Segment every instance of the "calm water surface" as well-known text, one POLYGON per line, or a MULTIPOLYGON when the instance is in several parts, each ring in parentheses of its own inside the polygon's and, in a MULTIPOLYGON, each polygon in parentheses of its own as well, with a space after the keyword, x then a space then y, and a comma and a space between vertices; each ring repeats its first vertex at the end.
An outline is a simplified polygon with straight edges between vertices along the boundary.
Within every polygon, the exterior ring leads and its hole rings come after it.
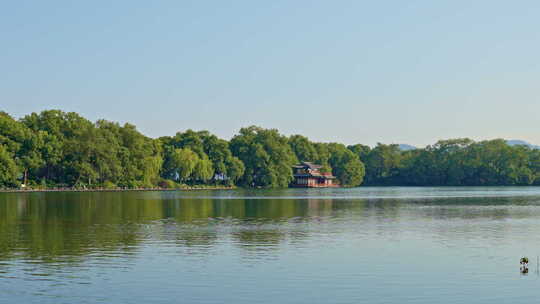
POLYGON ((536 303, 540 295, 540 278, 536 259, 540 252, 540 188, 365 188, 341 189, 257 191, 143 192, 109 193, 0 193, 0 303, 411 303, 536 303), (519 273, 519 259, 523 255, 531 259, 528 276, 519 273))

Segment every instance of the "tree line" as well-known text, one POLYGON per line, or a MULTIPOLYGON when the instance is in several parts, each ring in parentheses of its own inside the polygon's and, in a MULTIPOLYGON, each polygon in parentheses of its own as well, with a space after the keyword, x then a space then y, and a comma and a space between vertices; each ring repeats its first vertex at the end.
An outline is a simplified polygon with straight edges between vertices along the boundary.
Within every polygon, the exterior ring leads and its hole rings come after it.
POLYGON ((524 145, 510 145, 503 139, 488 140, 476 142, 470 139, 465 138, 461 139, 442 140, 425 148, 408 151, 400 151, 399 146, 379 144, 372 149, 362 145, 349 146, 363 161, 368 169, 365 178, 365 184, 370 185, 434 186, 481 186, 540 185, 540 150, 524 145))
POLYGON ((419 186, 452 185, 540 185, 540 151, 523 146, 510 146, 503 140, 496 140, 476 142, 466 139, 440 141, 423 149, 401 151, 398 145, 379 144, 373 148, 360 144, 348 146, 338 143, 325 143, 313 142, 303 135, 284 136, 274 129, 266 129, 254 126, 243 128, 229 141, 221 139, 207 131, 187 131, 155 139, 143 135, 131 124, 120 124, 104 120, 92 122, 76 113, 56 110, 49 110, 39 113, 33 113, 17 120, 4 112, 0 112, 0 188, 16 188, 23 184, 31 187, 130 188, 147 188, 152 187, 175 188, 198 185, 211 185, 272 188, 287 187, 293 179, 291 166, 301 161, 308 161, 321 164, 323 172, 331 172, 342 186, 375 185, 409 185, 419 186))

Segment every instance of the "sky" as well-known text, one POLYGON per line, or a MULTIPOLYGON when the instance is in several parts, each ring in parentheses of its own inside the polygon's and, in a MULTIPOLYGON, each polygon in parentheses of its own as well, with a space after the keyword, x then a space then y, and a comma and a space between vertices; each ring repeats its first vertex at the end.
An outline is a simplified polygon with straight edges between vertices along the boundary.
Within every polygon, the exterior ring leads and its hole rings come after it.
POLYGON ((498 138, 521 139, 540 145, 540 85, 540 1, 459 1, 359 1, 276 0, 270 1, 205 0, 189 1, 31 1, 0 1, 0 109, 17 118, 47 109, 74 111, 93 121, 101 119, 135 124, 141 132, 152 137, 171 135, 188 129, 207 130, 228 140, 242 127, 253 125, 278 129, 285 135, 302 134, 315 141, 351 144, 404 143, 423 147, 440 139, 467 137, 477 140, 498 138))

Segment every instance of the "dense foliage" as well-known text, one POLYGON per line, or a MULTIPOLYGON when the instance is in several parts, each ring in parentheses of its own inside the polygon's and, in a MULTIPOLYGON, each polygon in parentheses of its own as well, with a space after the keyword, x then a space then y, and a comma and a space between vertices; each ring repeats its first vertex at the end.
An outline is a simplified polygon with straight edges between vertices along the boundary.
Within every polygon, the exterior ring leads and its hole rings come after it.
POLYGON ((331 172, 342 186, 375 185, 405 185, 424 186, 449 185, 540 185, 540 151, 526 146, 510 146, 503 139, 477 142, 468 139, 459 139, 440 141, 423 149, 403 151, 396 145, 379 144, 373 148, 360 144, 349 146, 337 143, 316 143, 301 135, 285 136, 274 129, 265 129, 254 126, 243 128, 229 141, 218 138, 207 131, 191 131, 179 132, 174 136, 155 139, 144 136, 132 125, 100 120, 94 123, 75 113, 68 113, 56 110, 30 114, 18 120, 0 111, 0 188, 17 188, 24 184, 33 187, 123 187, 127 188, 156 187, 176 188, 186 185, 215 185, 275 188, 288 186, 293 178, 291 166, 299 161, 307 161, 323 165, 322 172, 331 172))
POLYGON ((274 129, 270 130, 252 126, 247 128, 242 128, 239 133, 232 139, 230 144, 232 153, 244 163, 245 167, 245 172, 239 181, 241 185, 253 187, 287 187, 292 180, 292 166, 298 161, 288 143, 288 139, 284 136, 274 129))
POLYGON ((507 185, 540 185, 540 150, 521 145, 511 146, 504 140, 500 139, 475 142, 469 139, 454 139, 440 141, 423 149, 419 149, 408 151, 400 151, 398 145, 387 145, 379 144, 374 148, 367 151, 356 146, 348 147, 362 159, 366 166, 366 172, 365 184, 370 185, 436 186, 484 186, 507 185))

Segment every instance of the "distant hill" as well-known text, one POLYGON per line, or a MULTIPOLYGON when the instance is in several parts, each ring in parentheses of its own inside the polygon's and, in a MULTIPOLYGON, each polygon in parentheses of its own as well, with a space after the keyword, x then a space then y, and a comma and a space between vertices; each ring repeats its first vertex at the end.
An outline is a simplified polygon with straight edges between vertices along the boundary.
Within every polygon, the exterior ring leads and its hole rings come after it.
POLYGON ((525 141, 521 140, 506 140, 507 144, 511 146, 518 145, 524 145, 534 149, 540 149, 540 146, 531 144, 525 141))
MULTIPOLYGON (((530 143, 523 140, 511 139, 513 140, 506 140, 507 144, 511 146, 522 145, 524 145, 533 149, 540 149, 540 145, 535 145, 530 143)), ((407 144, 398 144, 400 150, 403 151, 408 151, 418 149, 417 147, 407 144)))
POLYGON ((399 144, 399 148, 401 151, 405 151, 414 150, 418 148, 416 147, 411 145, 405 144, 399 144))

